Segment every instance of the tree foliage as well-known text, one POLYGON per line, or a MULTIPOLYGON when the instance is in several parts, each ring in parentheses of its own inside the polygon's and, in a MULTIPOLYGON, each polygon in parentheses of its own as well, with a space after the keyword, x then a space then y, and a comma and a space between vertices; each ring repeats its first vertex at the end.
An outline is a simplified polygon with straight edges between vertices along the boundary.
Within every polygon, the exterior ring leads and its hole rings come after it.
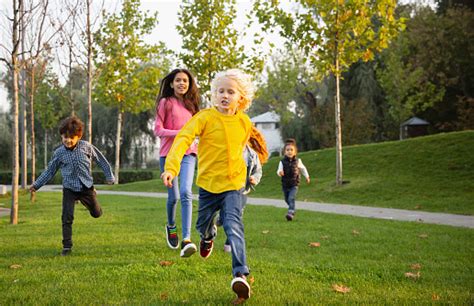
POLYGON ((115 146, 116 150, 115 159, 115 170, 116 184, 119 180, 120 150, 122 140, 121 130, 123 123, 123 114, 126 112, 134 114, 153 108, 160 78, 169 70, 169 61, 166 56, 168 52, 162 43, 158 45, 149 45, 144 42, 144 36, 150 34, 157 22, 157 14, 150 16, 146 13, 140 12, 140 0, 127 0, 123 2, 122 10, 117 14, 104 15, 104 23, 99 32, 95 34, 95 41, 99 49, 96 58, 96 65, 100 72, 94 91, 95 98, 106 105, 117 108, 117 124, 115 146), (155 59, 161 59, 160 63, 155 59))
POLYGON ((272 1, 259 0, 254 3, 254 10, 265 31, 272 31, 276 25, 280 30, 280 34, 303 51, 314 66, 314 76, 319 80, 332 74, 336 79, 335 112, 336 159, 336 185, 342 185, 342 142, 341 103, 339 86, 341 74, 349 69, 351 65, 361 60, 366 61, 373 59, 375 53, 387 48, 390 41, 403 27, 403 20, 394 18, 396 0, 379 0, 375 1, 359 0, 297 0, 298 8, 295 12, 288 12, 281 8, 278 0, 272 1))
MULTIPOLYGON (((240 68, 252 74, 260 72, 263 67, 263 60, 261 54, 251 55, 251 52, 238 42, 239 34, 233 27, 236 16, 235 0, 185 0, 181 3, 178 16, 181 23, 177 27, 178 33, 181 35, 183 44, 182 46, 183 52, 179 54, 180 58, 186 67, 192 71, 196 76, 201 88, 201 92, 209 99, 210 83, 216 72, 230 68, 240 68)), ((255 45, 251 48, 253 52, 257 52, 255 48, 261 41, 261 39, 255 39, 255 45)))
POLYGON ((144 42, 144 36, 150 34, 157 23, 157 13, 150 16, 146 13, 142 13, 139 8, 140 0, 125 0, 122 9, 118 14, 105 15, 103 26, 95 35, 95 40, 98 50, 95 60, 100 74, 94 89, 95 99, 106 105, 116 107, 122 112, 137 113, 153 107, 158 89, 157 85, 164 70, 168 69, 167 52, 162 43, 158 45, 151 45, 144 42), (163 63, 157 63, 157 59, 163 59, 163 63))
POLYGON ((378 76, 381 84, 385 91, 391 114, 399 123, 413 115, 418 115, 432 123, 437 130, 446 131, 468 128, 466 118, 472 110, 468 99, 474 98, 474 12, 468 9, 448 9, 445 14, 440 15, 428 7, 404 7, 402 13, 414 16, 407 23, 407 28, 383 55, 383 65, 379 71, 378 76))

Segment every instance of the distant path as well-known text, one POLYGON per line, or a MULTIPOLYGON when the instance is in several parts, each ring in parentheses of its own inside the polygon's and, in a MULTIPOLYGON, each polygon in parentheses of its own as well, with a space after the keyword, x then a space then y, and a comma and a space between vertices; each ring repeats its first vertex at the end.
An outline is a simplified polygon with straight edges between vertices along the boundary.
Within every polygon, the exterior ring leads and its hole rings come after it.
MULTIPOLYGON (((418 222, 432 224, 448 225, 452 226, 461 227, 474 228, 474 216, 468 216, 452 214, 427 212, 419 211, 396 209, 373 207, 339 204, 331 204, 325 203, 296 201, 298 210, 304 210, 328 213, 380 219, 418 222)), ((132 196, 159 198, 167 198, 167 193, 147 192, 137 192, 98 190, 98 194, 132 196)), ((269 206, 287 208, 286 204, 283 200, 259 198, 252 198, 248 197, 248 204, 254 205, 269 206)), ((38 192, 47 191, 59 192, 62 191, 62 186, 58 185, 46 185, 38 192)))

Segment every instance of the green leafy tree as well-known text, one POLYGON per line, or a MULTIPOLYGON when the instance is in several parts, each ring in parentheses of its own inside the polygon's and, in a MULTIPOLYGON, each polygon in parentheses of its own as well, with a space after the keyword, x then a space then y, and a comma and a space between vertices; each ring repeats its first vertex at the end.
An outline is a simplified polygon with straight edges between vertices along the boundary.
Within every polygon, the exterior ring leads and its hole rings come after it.
POLYGON ((396 0, 379 0, 375 1, 357 0, 296 0, 300 8, 294 12, 287 12, 281 8, 278 1, 267 1, 259 0, 254 3, 254 12, 266 32, 278 27, 282 36, 305 52, 309 60, 313 65, 316 78, 321 79, 331 74, 335 77, 336 83, 335 112, 336 138, 336 185, 342 185, 342 154, 341 105, 339 85, 342 72, 348 70, 351 65, 361 60, 367 61, 373 59, 375 53, 387 47, 390 41, 402 28, 402 21, 394 17, 396 0))
POLYGON ((235 0, 183 0, 180 6, 178 16, 181 23, 177 26, 178 32, 182 38, 182 47, 184 51, 178 55, 186 67, 192 71, 196 76, 203 94, 209 103, 210 83, 216 72, 230 68, 240 68, 252 74, 260 72, 263 67, 263 58, 262 54, 258 52, 256 48, 261 42, 262 38, 256 38, 250 52, 238 43, 239 34, 233 27, 234 20, 236 19, 236 13, 235 0), (251 57, 251 53, 256 54, 251 57))
POLYGON ((100 31, 96 33, 95 41, 99 49, 96 58, 96 65, 100 72, 95 88, 94 93, 96 100, 109 106, 117 108, 117 125, 115 145, 115 168, 116 184, 119 180, 120 152, 122 140, 122 128, 124 113, 136 113, 153 108, 157 92, 157 85, 164 71, 169 70, 169 62, 166 57, 166 51, 163 45, 148 45, 143 40, 144 36, 150 34, 157 23, 157 14, 149 15, 140 11, 140 0, 125 0, 122 9, 118 14, 105 15, 103 25, 100 31), (153 59, 162 59, 162 63, 156 63, 153 59))
POLYGON ((387 97, 391 115, 399 122, 406 120, 408 116, 417 115, 429 121, 437 131, 448 131, 469 128, 467 119, 472 111, 472 104, 467 102, 474 97, 474 11, 463 8, 449 9, 443 14, 438 14, 429 7, 414 7, 408 6, 402 8, 401 14, 412 16, 407 22, 407 28, 383 54, 383 65, 378 72, 378 77, 387 97))
MULTIPOLYGON (((51 141, 49 136, 52 130, 58 127, 59 122, 69 113, 69 105, 68 98, 64 95, 63 90, 57 76, 49 69, 48 69, 43 77, 38 81, 35 97, 35 120, 39 122, 43 135, 43 161, 44 169, 47 169, 48 157, 48 152, 49 150, 48 145, 51 141)), ((55 132, 53 135, 57 137, 55 132)))

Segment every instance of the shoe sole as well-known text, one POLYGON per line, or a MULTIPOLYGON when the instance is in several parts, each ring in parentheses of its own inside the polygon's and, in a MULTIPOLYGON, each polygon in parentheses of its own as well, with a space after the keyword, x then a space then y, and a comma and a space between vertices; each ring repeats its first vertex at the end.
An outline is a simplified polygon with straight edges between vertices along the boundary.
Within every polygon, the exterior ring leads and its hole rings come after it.
POLYGON ((184 257, 189 257, 195 253, 196 253, 197 249, 197 247, 193 244, 191 243, 187 245, 181 250, 180 256, 186 258, 184 257))
POLYGON ((166 239, 168 246, 172 249, 177 249, 179 248, 179 244, 178 244, 175 246, 171 245, 168 239, 168 230, 166 224, 165 227, 166 239))
POLYGON ((250 287, 246 280, 240 277, 239 277, 232 279, 231 286, 232 290, 236 293, 238 298, 246 300, 250 297, 250 287))

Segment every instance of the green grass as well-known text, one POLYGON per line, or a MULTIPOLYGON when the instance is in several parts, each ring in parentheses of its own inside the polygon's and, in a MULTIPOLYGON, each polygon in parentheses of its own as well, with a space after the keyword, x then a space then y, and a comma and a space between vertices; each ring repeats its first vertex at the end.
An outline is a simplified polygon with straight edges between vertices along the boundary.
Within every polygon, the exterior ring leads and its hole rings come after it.
MULTIPOLYGON (((472 215, 474 211, 474 153, 474 131, 465 131, 417 138, 407 140, 346 147, 343 148, 343 179, 351 182, 340 187, 335 187, 335 149, 328 149, 301 153, 299 154, 314 181, 309 185, 301 183, 297 198, 299 200, 393 208, 472 215)), ((272 158, 263 168, 264 176, 251 197, 282 198, 280 180, 276 173, 279 158, 272 158)), ((165 192, 162 183, 157 179, 155 180, 107 187, 114 190, 165 192)))
MULTIPOLYGON (((473 304, 474 264, 474 242, 472 229, 427 224, 378 220, 301 211, 293 223, 284 220, 285 209, 248 205, 244 214, 248 261, 254 281, 248 305, 381 304, 473 304), (411 264, 421 264, 420 278, 415 280, 405 277, 405 272, 417 272, 411 268, 411 264), (351 291, 345 294, 332 291, 333 283, 349 287, 351 291), (321 246, 314 248, 307 246, 311 242, 320 242, 321 246)), ((115 304, 139 305, 146 304, 183 304, 210 305, 229 304, 234 297, 229 285, 231 280, 231 257, 222 251, 224 236, 221 228, 216 241, 216 248, 210 258, 204 260, 197 254, 187 259, 179 259, 179 252, 167 248, 163 229, 166 215, 165 200, 122 196, 98 196, 105 213, 100 219, 92 219, 82 205, 76 205, 73 254, 66 258, 58 256, 61 246, 61 193, 39 193, 36 204, 31 205, 23 195, 20 200, 19 225, 8 225, 9 217, 0 217, 0 288, 2 305, 27 304, 43 305, 48 304, 104 305, 115 304), (160 261, 174 262, 172 266, 161 266, 160 261), (15 264, 22 265, 17 269, 9 268, 15 264)), ((198 243, 197 232, 193 229, 193 240, 198 243)), ((10 199, 4 198, 0 201, 5 207, 10 199)))

